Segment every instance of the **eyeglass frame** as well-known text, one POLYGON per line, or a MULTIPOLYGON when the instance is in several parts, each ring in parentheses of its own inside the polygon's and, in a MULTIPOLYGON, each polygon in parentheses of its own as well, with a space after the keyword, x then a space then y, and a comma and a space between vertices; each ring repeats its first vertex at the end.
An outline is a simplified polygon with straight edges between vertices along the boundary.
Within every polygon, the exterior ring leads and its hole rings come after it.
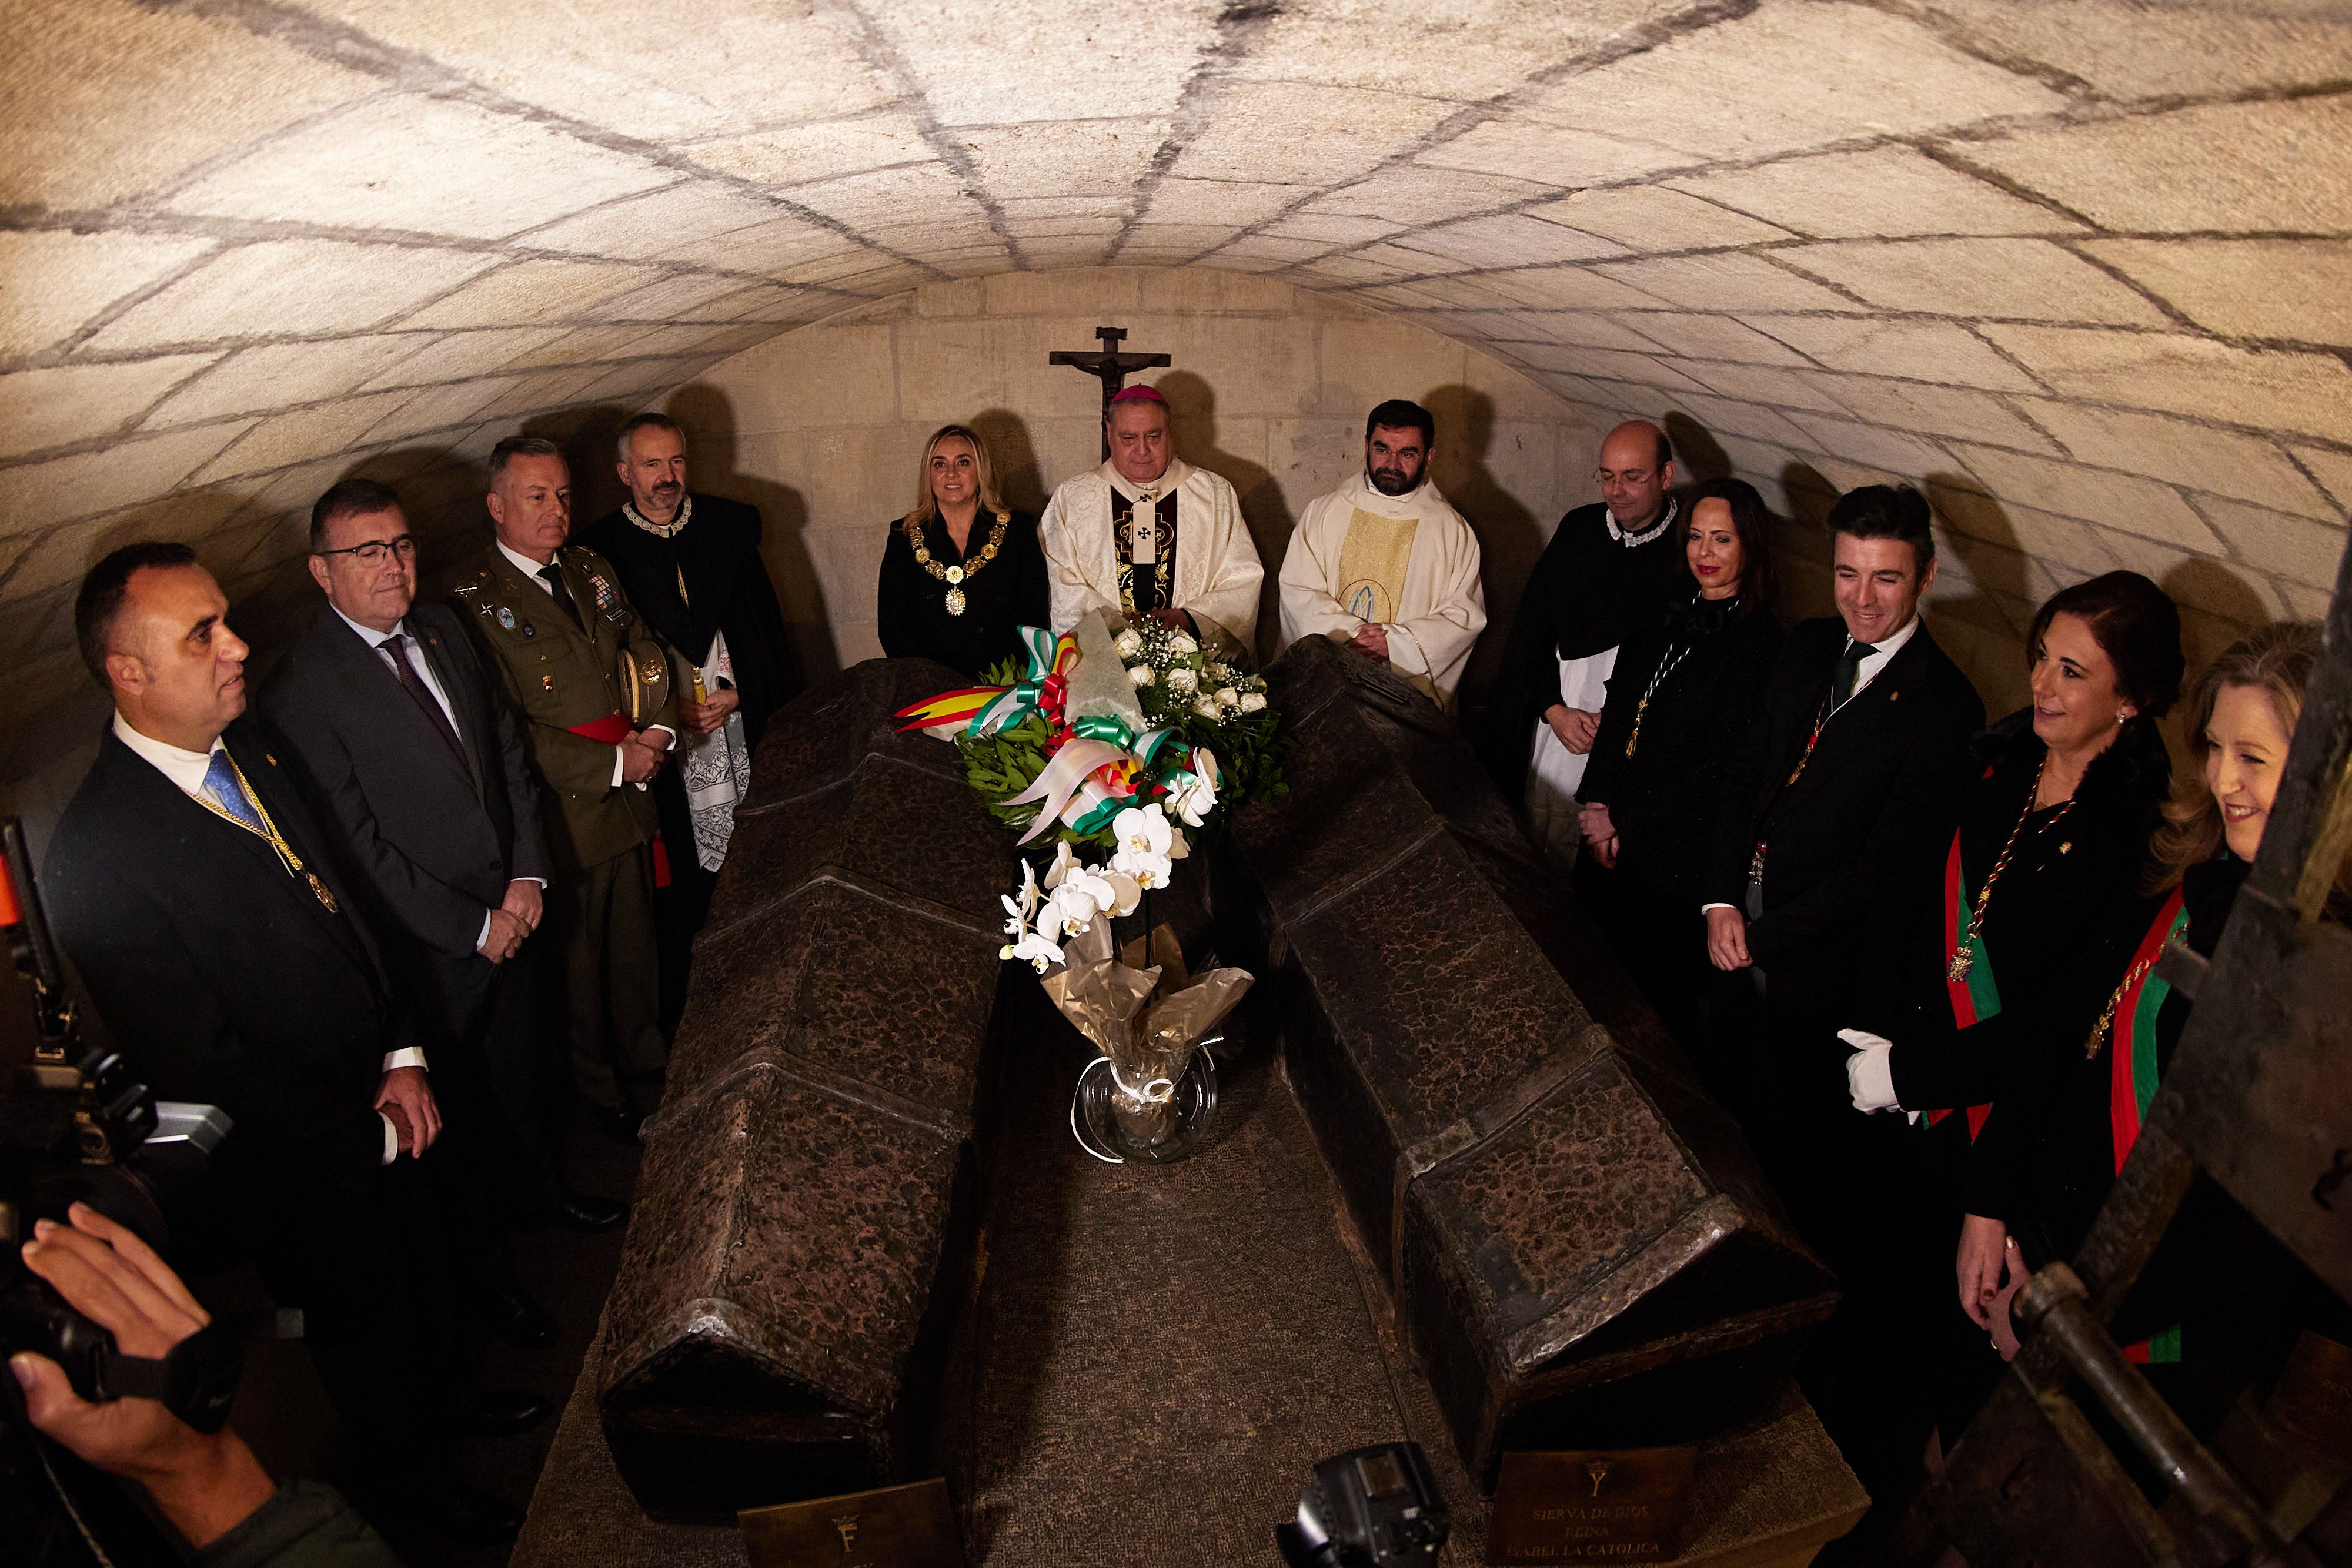
POLYGON ((373 565, 382 563, 383 556, 380 553, 372 559, 362 553, 372 550, 382 552, 388 550, 413 562, 418 552, 418 540, 413 533, 404 533, 388 540, 369 540, 354 546, 330 550, 313 550, 310 554, 322 558, 348 555, 359 558, 360 564, 373 565))

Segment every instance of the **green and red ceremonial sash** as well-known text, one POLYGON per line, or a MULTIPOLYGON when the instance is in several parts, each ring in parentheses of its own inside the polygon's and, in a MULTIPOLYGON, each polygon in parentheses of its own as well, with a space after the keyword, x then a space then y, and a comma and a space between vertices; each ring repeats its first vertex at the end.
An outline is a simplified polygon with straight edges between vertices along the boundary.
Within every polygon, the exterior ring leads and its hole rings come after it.
MULTIPOLYGON (((2115 1003, 2113 1040, 2110 1056, 2110 1115, 2114 1167, 2119 1176, 2140 1131, 2147 1113, 2159 1087, 2158 1017, 2172 988, 2154 972, 2157 958, 2167 943, 2184 933, 2189 920, 2181 889, 2176 886, 2142 938, 2115 1003)), ((2127 1360, 2139 1364, 2180 1362, 2182 1331, 2176 1325, 2123 1350, 2127 1360)))
MULTIPOLYGON (((1979 933, 1969 934, 1971 899, 1962 865, 1961 833, 1956 829, 1947 858, 1944 904, 1945 955, 1958 952, 1965 938, 1974 957, 1964 980, 1953 981, 1947 976, 1948 995, 1957 1029, 1963 1030, 2000 1012, 2001 1002, 1990 956, 1979 933)), ((1992 1106, 1989 1103, 1967 1108, 1968 1131, 1971 1143, 1978 1137, 1992 1106)), ((1948 1110, 1931 1110, 1926 1114, 1931 1127, 1951 1113, 1948 1110)))

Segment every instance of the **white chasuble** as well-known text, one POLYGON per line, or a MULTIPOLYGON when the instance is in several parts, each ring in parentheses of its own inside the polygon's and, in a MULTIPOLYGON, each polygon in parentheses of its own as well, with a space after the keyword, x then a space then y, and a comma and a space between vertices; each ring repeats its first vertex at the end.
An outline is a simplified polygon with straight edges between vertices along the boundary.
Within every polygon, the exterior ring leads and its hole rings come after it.
POLYGON ((1279 577, 1284 645, 1318 632, 1345 642, 1369 622, 1388 628, 1390 664, 1447 709, 1485 622, 1478 538, 1468 524, 1428 479, 1403 496, 1386 497, 1360 474, 1346 485, 1309 504, 1290 540, 1279 577))
POLYGON ((1138 571, 1150 571, 1157 533, 1150 528, 1134 528, 1133 562, 1123 563, 1114 528, 1114 495, 1126 498, 1137 517, 1153 516, 1160 500, 1172 493, 1178 498, 1171 607, 1190 612, 1206 636, 1222 636, 1254 655, 1256 613, 1264 571, 1231 484, 1219 476, 1173 459, 1165 473, 1148 487, 1126 480, 1107 460, 1095 471, 1068 479, 1056 489, 1039 520, 1039 540, 1047 562, 1054 631, 1066 632, 1090 611, 1098 608, 1121 620, 1120 566, 1129 563, 1138 571))

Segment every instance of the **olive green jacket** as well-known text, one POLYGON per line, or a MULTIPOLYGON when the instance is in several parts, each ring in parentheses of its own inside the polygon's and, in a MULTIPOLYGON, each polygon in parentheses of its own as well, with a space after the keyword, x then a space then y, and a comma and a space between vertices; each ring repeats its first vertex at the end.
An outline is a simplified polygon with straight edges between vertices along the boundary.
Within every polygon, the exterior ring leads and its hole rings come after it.
POLYGON ((565 546, 555 557, 587 629, 575 626, 541 582, 526 577, 493 544, 462 566, 451 598, 528 724, 527 737, 537 772, 560 810, 543 814, 557 862, 572 867, 594 866, 652 841, 657 830, 656 809, 649 789, 630 783, 614 786, 615 743, 574 733, 576 728, 627 715, 619 674, 625 651, 636 665, 646 692, 637 727, 659 725, 677 730, 677 666, 672 654, 626 598, 618 573, 601 556, 581 546, 565 546))

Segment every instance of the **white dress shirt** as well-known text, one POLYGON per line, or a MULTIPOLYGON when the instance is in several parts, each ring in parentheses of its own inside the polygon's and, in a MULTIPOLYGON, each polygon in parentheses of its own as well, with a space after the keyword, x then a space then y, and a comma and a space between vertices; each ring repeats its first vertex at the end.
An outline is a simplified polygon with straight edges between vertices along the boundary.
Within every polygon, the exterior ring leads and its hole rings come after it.
MULTIPOLYGON (((153 766, 193 800, 205 797, 204 784, 210 769, 212 754, 226 748, 216 737, 205 753, 192 752, 146 736, 133 727, 118 710, 112 724, 114 735, 132 752, 153 766)), ((423 1051, 417 1048, 404 1048, 387 1052, 382 1060, 382 1071, 387 1073, 401 1067, 428 1068, 423 1051)), ((384 1124, 384 1150, 382 1163, 390 1164, 399 1151, 398 1134, 391 1120, 379 1114, 384 1124)))
MULTIPOLYGON (((1900 629, 1874 645, 1860 662, 1854 687, 1845 701, 1849 703, 1864 689, 1916 632, 1921 622, 1916 610, 1900 629)), ((1717 902, 1702 904, 1702 914, 1714 909, 1737 907, 1731 904, 1717 902)), ((1841 656, 1853 645, 1850 635, 1841 652, 1841 656)))
MULTIPOLYGON (((495 542, 499 552, 554 601, 554 590, 540 573, 548 563, 536 562, 506 546, 501 539, 495 542)), ((625 757, 620 746, 616 744, 612 788, 619 788, 625 781, 625 757)), ((675 739, 675 731, 665 726, 646 726, 647 731, 658 730, 675 739)), ((647 787, 641 782, 637 787, 642 789, 647 787)))

